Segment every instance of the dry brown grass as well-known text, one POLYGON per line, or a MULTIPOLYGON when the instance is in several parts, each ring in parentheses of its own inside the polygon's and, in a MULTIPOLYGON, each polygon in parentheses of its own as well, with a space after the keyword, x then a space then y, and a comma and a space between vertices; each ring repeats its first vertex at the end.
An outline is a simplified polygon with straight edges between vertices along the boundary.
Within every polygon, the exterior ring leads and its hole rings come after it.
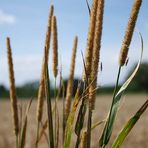
MULTIPOLYGON (((110 147, 113 140, 123 125, 123 124, 127 122, 130 117, 134 114, 143 103, 145 100, 146 95, 144 94, 138 94, 134 95, 127 95, 123 98, 122 105, 118 114, 112 138, 108 147, 110 147)), ((11 113, 9 100, 2 100, 0 103, 0 148, 4 148, 5 147, 10 148, 14 148, 15 146, 15 137, 12 131, 13 127, 12 121, 10 117, 11 113)), ((148 109, 142 116, 142 117, 138 122, 127 138, 122 146, 124 148, 134 148, 132 147, 139 148, 145 148, 148 146, 148 142, 147 138, 148 136, 148 127, 147 129, 148 121, 148 109)), ((111 100, 111 96, 109 95, 103 95, 105 96, 101 96, 97 97, 96 102, 96 109, 94 113, 93 119, 93 123, 95 123, 100 120, 103 120, 106 116, 108 112, 110 106, 111 100)), ((36 101, 33 101, 29 115, 28 120, 29 121, 28 126, 28 130, 26 139, 27 141, 26 148, 33 148, 33 144, 36 133, 36 119, 34 113, 35 115, 36 107, 36 101)), ((96 148, 98 147, 97 142, 98 144, 99 137, 101 134, 101 130, 103 126, 102 125, 92 131, 92 148, 96 148)), ((48 148, 45 138, 43 137, 39 145, 43 148, 48 148)), ((58 105, 60 107, 62 106, 62 102, 60 101, 58 105)), ((28 102, 27 101, 23 101, 23 104, 28 102)), ((60 118, 62 119, 62 114, 60 114, 60 118)), ((75 139, 73 139, 73 142, 75 142, 75 139)), ((62 134, 61 132, 60 130, 60 134, 62 134)), ((43 119, 45 118, 44 116, 43 119)), ((61 124, 60 127, 62 126, 61 124)))

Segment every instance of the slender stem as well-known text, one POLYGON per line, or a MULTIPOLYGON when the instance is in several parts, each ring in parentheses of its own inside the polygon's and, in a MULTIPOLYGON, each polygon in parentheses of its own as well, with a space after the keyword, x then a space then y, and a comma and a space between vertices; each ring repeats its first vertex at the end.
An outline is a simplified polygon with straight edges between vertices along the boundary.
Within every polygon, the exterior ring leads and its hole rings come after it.
POLYGON ((91 132, 92 118, 92 111, 89 107, 88 115, 88 119, 87 128, 87 148, 90 148, 91 144, 91 132))
POLYGON ((19 137, 17 133, 16 138, 16 148, 19 148, 19 137))
POLYGON ((39 120, 37 123, 37 128, 36 141, 36 148, 38 148, 38 144, 39 136, 39 120))
POLYGON ((56 140, 57 134, 56 136, 57 126, 56 122, 57 116, 57 105, 56 92, 56 76, 55 79, 54 88, 54 92, 55 106, 55 142, 56 144, 56 140))
POLYGON ((54 148, 54 140, 53 127, 52 112, 52 108, 50 94, 50 84, 48 70, 48 66, 47 64, 46 71, 46 80, 45 78, 46 84, 45 82, 46 87, 45 85, 46 92, 45 95, 46 93, 47 107, 48 120, 49 128, 48 128, 50 143, 50 148, 54 148))
POLYGON ((64 148, 64 144, 65 132, 65 89, 64 84, 62 79, 62 95, 63 109, 63 146, 64 148))

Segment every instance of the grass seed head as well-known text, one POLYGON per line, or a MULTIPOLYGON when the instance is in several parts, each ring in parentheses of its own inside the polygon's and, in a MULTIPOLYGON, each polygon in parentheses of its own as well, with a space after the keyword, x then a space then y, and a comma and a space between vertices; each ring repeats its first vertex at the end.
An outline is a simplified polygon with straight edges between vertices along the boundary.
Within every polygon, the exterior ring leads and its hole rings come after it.
POLYGON ((125 64, 127 57, 129 48, 132 38, 133 34, 137 19, 141 4, 142 4, 142 0, 134 0, 134 2, 131 13, 129 19, 125 34, 121 49, 119 59, 119 65, 122 66, 125 64))
POLYGON ((39 121, 39 123, 42 119, 43 110, 44 98, 45 90, 44 85, 45 85, 44 83, 45 69, 48 62, 49 52, 50 43, 51 33, 51 25, 54 8, 53 5, 51 5, 48 19, 48 25, 46 35, 45 43, 44 54, 42 66, 41 76, 39 88, 38 92, 38 96, 37 111, 37 121, 39 121))
POLYGON ((70 68, 70 72, 69 77, 66 94, 65 107, 65 119, 67 120, 70 110, 71 104, 71 100, 73 88, 74 70, 75 72, 75 63, 77 48, 78 41, 78 37, 76 36, 74 40, 73 48, 72 51, 72 55, 70 68))
POLYGON ((49 14, 48 19, 48 23, 46 35, 45 44, 47 52, 47 55, 49 55, 49 52, 48 54, 50 46, 51 32, 51 28, 52 18, 54 11, 54 7, 55 6, 51 5, 49 14))
POLYGON ((103 22, 104 6, 104 0, 100 0, 98 1, 97 12, 96 19, 95 30, 93 44, 93 48, 92 63, 91 72, 91 76, 90 81, 91 79, 92 85, 90 87, 89 91, 90 95, 89 96, 89 100, 90 108, 93 109, 94 109, 95 104, 96 92, 97 91, 94 91, 95 90, 97 86, 97 82, 98 68, 99 63, 100 59, 100 55, 101 41, 102 34, 103 22), (92 92, 93 90, 93 93, 92 92))
POLYGON ((93 3, 91 13, 89 25, 89 29, 87 37, 87 44, 85 52, 85 58, 86 72, 83 72, 84 75, 83 76, 84 81, 86 76, 85 76, 86 74, 89 79, 90 75, 92 60, 93 46, 94 34, 95 30, 96 14, 97 10, 98 0, 94 0, 93 3))
POLYGON ((14 74, 13 65, 12 52, 10 43, 10 39, 8 36, 6 40, 7 48, 8 64, 9 77, 10 89, 10 94, 11 108, 13 116, 14 127, 15 135, 17 136, 19 132, 19 126, 18 111, 17 100, 15 86, 15 81, 14 74))
POLYGON ((53 55, 53 72, 55 79, 57 77, 58 69, 58 44, 57 29, 57 23, 56 16, 53 16, 52 19, 52 41, 53 55))

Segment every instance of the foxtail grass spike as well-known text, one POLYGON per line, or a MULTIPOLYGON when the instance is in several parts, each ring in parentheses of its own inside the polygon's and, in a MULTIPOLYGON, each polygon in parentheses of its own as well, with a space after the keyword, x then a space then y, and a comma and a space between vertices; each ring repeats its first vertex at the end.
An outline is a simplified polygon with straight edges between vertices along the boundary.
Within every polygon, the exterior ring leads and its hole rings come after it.
POLYGON ((129 19, 125 34, 121 49, 119 59, 119 65, 122 66, 124 65, 127 59, 128 52, 129 48, 132 38, 133 34, 137 19, 140 9, 141 3, 142 5, 142 0, 134 0, 134 2, 131 13, 129 19))
POLYGON ((77 48, 78 41, 78 37, 76 36, 74 40, 73 50, 72 51, 72 55, 70 69, 69 79, 68 82, 66 94, 65 107, 65 122, 67 121, 71 106, 72 93, 73 89, 74 74, 75 68, 75 63, 77 48))
POLYGON ((86 74, 89 79, 91 70, 92 59, 92 55, 93 51, 92 53, 93 48, 93 44, 94 36, 95 28, 96 16, 97 8, 98 0, 94 0, 93 3, 91 13, 89 25, 89 29, 87 37, 87 44, 85 52, 85 59, 86 69, 86 73, 84 70, 83 75, 84 73, 83 77, 84 81, 86 78, 86 74))
POLYGON ((98 2, 97 11, 96 20, 95 31, 95 35, 93 43, 93 51, 92 62, 91 77, 91 81, 93 81, 92 85, 90 86, 89 93, 90 93, 89 100, 89 106, 92 111, 95 107, 96 91, 95 92, 93 91, 97 86, 97 79, 98 71, 98 67, 100 60, 100 56, 101 40, 102 34, 103 22, 104 6, 104 0, 99 0, 98 2))
POLYGON ((36 146, 37 148, 38 143, 37 143, 39 136, 39 125, 42 119, 43 111, 44 100, 45 92, 45 82, 44 78, 45 76, 45 72, 46 66, 48 62, 49 54, 50 43, 51 35, 51 25, 54 8, 53 5, 51 5, 48 19, 48 25, 46 35, 45 43, 44 54, 42 66, 41 76, 39 88, 38 93, 37 109, 37 131, 36 146))
POLYGON ((11 107, 13 118, 14 125, 14 129, 16 137, 17 138, 18 138, 19 130, 19 124, 18 111, 17 100, 15 86, 15 81, 14 74, 13 65, 12 52, 10 43, 10 39, 8 36, 6 40, 7 44, 7 48, 8 64, 9 77, 10 89, 10 95, 11 107))
POLYGON ((47 52, 47 55, 49 55, 50 42, 51 38, 51 28, 52 22, 52 18, 54 11, 54 7, 55 6, 51 5, 48 19, 48 23, 46 35, 45 44, 47 52))
POLYGON ((42 66, 41 78, 40 83, 38 94, 38 98, 37 109, 37 120, 39 123, 42 119, 43 110, 44 96, 44 92, 45 94, 44 89, 45 91, 44 86, 45 86, 44 82, 45 68, 47 62, 48 64, 49 49, 51 34, 51 22, 53 14, 54 9, 53 4, 50 8, 50 11, 48 21, 48 28, 47 30, 45 42, 44 55, 42 66))
POLYGON ((57 70, 58 66, 58 42, 57 27, 57 23, 56 16, 53 16, 52 19, 52 41, 53 55, 53 72, 55 79, 57 77, 58 69, 57 70))
POLYGON ((96 14, 95 30, 94 34, 93 45, 92 56, 91 67, 90 80, 89 84, 91 82, 93 82, 89 89, 89 108, 88 115, 87 132, 87 139, 90 139, 87 142, 87 148, 90 148, 91 146, 91 134, 92 118, 92 110, 93 110, 95 106, 96 92, 96 90, 94 93, 94 89, 96 89, 97 85, 97 81, 98 67, 100 59, 100 53, 101 41, 102 33, 103 21, 104 5, 104 0, 98 0, 96 14))

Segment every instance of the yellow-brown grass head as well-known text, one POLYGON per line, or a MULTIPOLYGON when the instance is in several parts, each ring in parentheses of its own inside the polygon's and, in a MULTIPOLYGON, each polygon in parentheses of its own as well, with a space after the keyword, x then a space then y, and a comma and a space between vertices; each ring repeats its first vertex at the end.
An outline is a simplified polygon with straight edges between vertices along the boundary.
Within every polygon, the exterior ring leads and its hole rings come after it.
POLYGON ((75 63, 77 48, 78 41, 78 37, 76 36, 74 40, 73 48, 72 53, 71 63, 70 67, 70 71, 68 83, 67 88, 66 94, 65 107, 65 119, 67 120, 70 110, 71 106, 72 93, 73 87, 74 72, 75 70, 75 63))
POLYGON ((130 16, 126 30, 124 38, 121 49, 119 59, 119 65, 122 66, 125 64, 127 57, 129 48, 132 38, 133 34, 137 19, 141 4, 142 4, 142 0, 134 0, 134 2, 130 16))
POLYGON ((93 45, 94 36, 95 28, 96 16, 97 10, 98 0, 94 0, 93 3, 91 13, 89 25, 89 29, 87 37, 87 44, 85 52, 85 62, 86 70, 87 71, 83 72, 83 77, 84 81, 86 78, 86 74, 88 78, 90 77, 91 67, 92 61, 93 45))
POLYGON ((93 44, 93 50, 92 63, 91 72, 91 76, 90 81, 91 79, 92 84, 89 89, 89 94, 90 92, 89 99, 89 107, 92 109, 94 109, 95 105, 96 93, 97 82, 98 68, 100 60, 100 56, 101 40, 102 34, 103 22, 104 6, 104 0, 98 0, 97 12, 96 19, 95 30, 93 44))
POLYGON ((45 69, 48 62, 49 52, 50 45, 51 33, 51 25, 54 8, 53 5, 51 5, 48 19, 48 25, 46 35, 45 44, 44 53, 42 65, 41 76, 39 88, 38 92, 38 96, 37 111, 37 121, 39 121, 39 123, 42 119, 43 110, 44 98, 45 90, 44 86, 45 86, 44 82, 45 74, 45 69))
POLYGON ((57 77, 58 69, 58 44, 57 29, 57 23, 56 16, 53 16, 52 19, 52 41, 53 55, 53 63, 52 61, 53 65, 53 72, 55 79, 57 77))
POLYGON ((10 94, 11 108, 13 117, 14 127, 15 135, 17 136, 19 132, 19 124, 18 111, 17 100, 15 86, 15 81, 14 74, 13 65, 12 52, 10 43, 10 39, 11 38, 7 37, 6 42, 7 46, 8 66, 9 76, 10 90, 10 94))
POLYGON ((50 45, 51 35, 51 30, 52 18, 54 11, 54 7, 55 6, 51 5, 48 18, 48 23, 46 35, 45 44, 47 52, 47 55, 49 55, 48 51, 49 52, 50 45))

